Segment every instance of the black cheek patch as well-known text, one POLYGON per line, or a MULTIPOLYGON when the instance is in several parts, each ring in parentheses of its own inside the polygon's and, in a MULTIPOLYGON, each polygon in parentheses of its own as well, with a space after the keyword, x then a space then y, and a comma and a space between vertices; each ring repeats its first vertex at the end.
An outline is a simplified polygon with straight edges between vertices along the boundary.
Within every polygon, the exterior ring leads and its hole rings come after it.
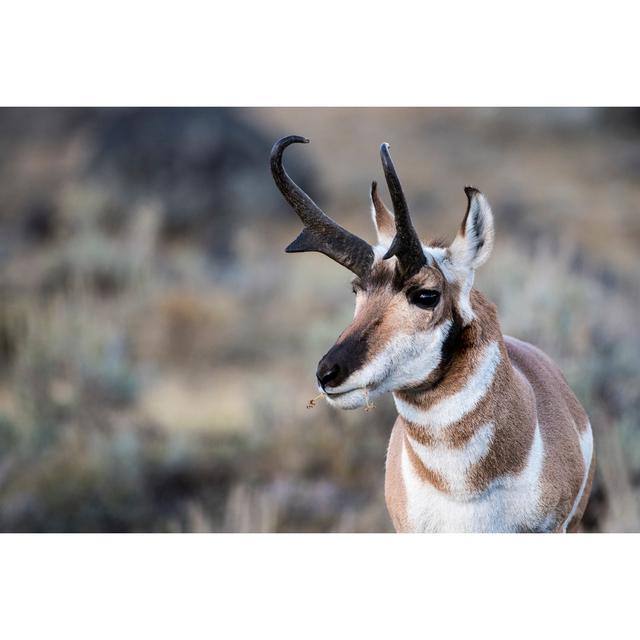
POLYGON ((441 366, 446 367, 452 359, 458 349, 460 342, 460 337, 463 327, 462 320, 457 311, 458 310, 453 309, 452 314, 452 322, 442 346, 441 353, 441 366))

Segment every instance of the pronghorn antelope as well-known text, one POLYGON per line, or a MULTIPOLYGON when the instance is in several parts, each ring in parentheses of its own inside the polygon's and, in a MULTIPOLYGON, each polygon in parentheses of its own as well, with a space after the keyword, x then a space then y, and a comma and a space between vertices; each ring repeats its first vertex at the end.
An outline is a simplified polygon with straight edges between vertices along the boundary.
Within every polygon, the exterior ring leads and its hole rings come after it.
POLYGON ((332 406, 345 409, 361 407, 380 394, 391 391, 399 414, 392 431, 386 459, 385 499, 397 532, 564 532, 577 530, 589 496, 594 470, 593 438, 588 418, 557 366, 541 351, 528 343, 502 335, 495 306, 473 287, 474 271, 487 260, 493 246, 493 216, 487 198, 473 186, 464 188, 469 203, 460 228, 451 246, 422 244, 411 222, 408 207, 386 143, 381 146, 382 166, 393 205, 393 215, 383 203, 373 182, 370 193, 372 214, 378 241, 375 247, 345 230, 330 218, 289 178, 281 158, 289 144, 309 142, 304 137, 288 136, 275 143, 271 155, 271 170, 277 186, 305 226, 286 252, 319 251, 354 272, 355 318, 320 362, 316 372, 319 388, 332 406))

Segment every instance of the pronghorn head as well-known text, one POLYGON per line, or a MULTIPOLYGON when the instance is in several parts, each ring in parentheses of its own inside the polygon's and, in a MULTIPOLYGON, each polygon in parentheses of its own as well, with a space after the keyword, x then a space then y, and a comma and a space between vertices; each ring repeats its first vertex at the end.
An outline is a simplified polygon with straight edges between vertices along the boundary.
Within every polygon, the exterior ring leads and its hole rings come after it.
POLYGON ((381 158, 386 181, 393 205, 393 214, 388 210, 378 195, 376 183, 371 186, 371 207, 378 243, 374 246, 348 232, 325 214, 289 177, 282 164, 283 150, 291 144, 309 142, 304 137, 290 136, 277 141, 271 153, 271 170, 277 186, 304 224, 303 232, 287 247, 286 252, 319 251, 351 270, 356 276, 352 283, 356 298, 354 319, 319 363, 316 373, 319 387, 333 406, 348 409, 363 406, 371 399, 385 392, 421 388, 436 382, 448 359, 463 328, 475 319, 470 299, 475 270, 489 257, 493 241, 493 219, 489 204, 483 193, 472 187, 465 187, 468 205, 457 236, 450 246, 431 246, 421 243, 412 224, 405 198, 386 143, 381 146, 381 158))

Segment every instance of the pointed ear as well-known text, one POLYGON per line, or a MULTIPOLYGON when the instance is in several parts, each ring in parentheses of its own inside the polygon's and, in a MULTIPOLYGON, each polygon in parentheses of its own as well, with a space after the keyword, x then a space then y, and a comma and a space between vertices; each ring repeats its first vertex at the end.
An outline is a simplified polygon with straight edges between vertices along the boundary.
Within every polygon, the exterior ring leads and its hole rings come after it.
POLYGON ((379 244, 386 246, 390 245, 395 237, 396 231, 394 216, 387 208, 380 198, 377 192, 377 181, 372 181, 370 196, 371 202, 371 213, 374 225, 376 229, 379 244))
POLYGON ((468 199, 468 207, 457 236, 449 248, 450 258, 455 268, 469 271, 473 271, 483 264, 488 258, 493 246, 494 232, 493 215, 487 199, 481 192, 473 187, 468 186, 464 188, 468 199))

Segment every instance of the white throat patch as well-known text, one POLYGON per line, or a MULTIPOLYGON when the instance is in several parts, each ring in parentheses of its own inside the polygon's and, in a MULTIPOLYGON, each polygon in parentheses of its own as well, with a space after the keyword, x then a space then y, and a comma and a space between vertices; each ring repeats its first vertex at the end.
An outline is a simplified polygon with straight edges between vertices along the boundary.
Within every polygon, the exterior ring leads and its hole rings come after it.
POLYGON ((408 516, 412 532, 515 532, 521 530, 544 530, 545 518, 540 508, 541 478, 544 462, 544 445, 539 427, 536 423, 532 444, 525 467, 521 472, 497 477, 485 491, 464 498, 442 492, 420 478, 413 466, 403 441, 401 457, 401 471, 408 498, 408 516))
POLYGON ((460 500, 470 495, 466 485, 468 471, 471 466, 481 461, 489 452, 495 433, 495 423, 487 422, 479 427, 470 439, 461 447, 455 447, 444 444, 426 445, 419 442, 407 434, 409 444, 424 465, 441 476, 446 483, 450 494, 460 500))
POLYGON ((479 364, 468 380, 463 389, 445 398, 427 409, 423 409, 401 399, 394 394, 395 403, 399 414, 410 423, 438 431, 456 422, 474 409, 487 392, 493 381, 497 367, 501 357, 498 342, 493 342, 485 347, 479 364))

